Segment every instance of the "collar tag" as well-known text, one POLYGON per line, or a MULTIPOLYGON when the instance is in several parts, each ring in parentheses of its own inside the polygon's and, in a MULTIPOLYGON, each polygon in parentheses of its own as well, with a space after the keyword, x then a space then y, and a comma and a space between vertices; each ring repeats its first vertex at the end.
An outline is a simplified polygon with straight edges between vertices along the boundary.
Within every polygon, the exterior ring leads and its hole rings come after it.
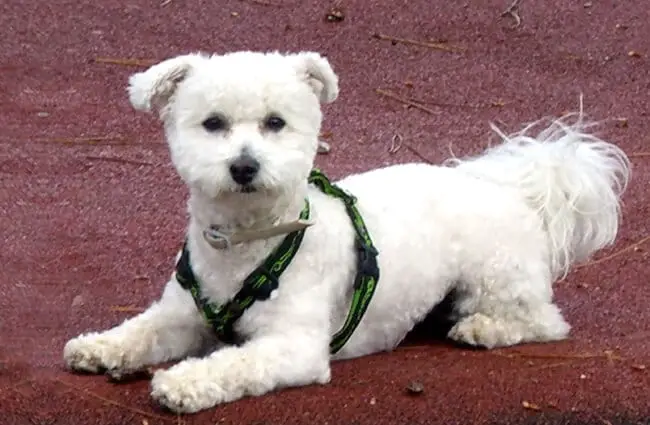
POLYGON ((230 248, 233 245, 256 240, 268 239, 272 237, 290 233, 304 229, 314 224, 314 222, 309 220, 299 219, 294 221, 280 224, 269 228, 256 230, 245 230, 228 234, 219 230, 218 226, 213 226, 203 231, 204 238, 213 248, 221 250, 230 248))

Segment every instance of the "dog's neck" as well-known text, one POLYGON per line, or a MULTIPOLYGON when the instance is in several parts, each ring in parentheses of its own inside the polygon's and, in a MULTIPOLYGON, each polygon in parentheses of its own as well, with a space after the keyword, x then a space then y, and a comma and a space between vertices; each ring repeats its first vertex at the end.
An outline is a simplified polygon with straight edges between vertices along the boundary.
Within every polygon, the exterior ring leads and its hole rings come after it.
POLYGON ((243 232, 253 232, 259 230, 272 228, 284 223, 296 221, 305 205, 304 201, 307 193, 307 185, 292 192, 291 195, 276 197, 266 197, 262 194, 256 193, 247 194, 241 193, 226 194, 219 199, 213 199, 197 191, 191 191, 188 205, 188 209, 192 223, 197 229, 217 228, 228 233, 243 232))

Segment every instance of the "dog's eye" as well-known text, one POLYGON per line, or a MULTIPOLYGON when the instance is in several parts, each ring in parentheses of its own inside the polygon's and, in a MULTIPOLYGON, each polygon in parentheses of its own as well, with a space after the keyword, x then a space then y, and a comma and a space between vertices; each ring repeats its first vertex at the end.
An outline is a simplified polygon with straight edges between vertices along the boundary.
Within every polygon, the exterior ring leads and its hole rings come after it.
POLYGON ((208 131, 213 132, 226 129, 226 121, 222 118, 218 116, 213 116, 208 118, 202 122, 202 126, 208 131))
POLYGON ((271 116, 266 119, 266 120, 264 124, 267 129, 274 131, 279 131, 285 127, 286 123, 282 118, 275 116, 271 116))

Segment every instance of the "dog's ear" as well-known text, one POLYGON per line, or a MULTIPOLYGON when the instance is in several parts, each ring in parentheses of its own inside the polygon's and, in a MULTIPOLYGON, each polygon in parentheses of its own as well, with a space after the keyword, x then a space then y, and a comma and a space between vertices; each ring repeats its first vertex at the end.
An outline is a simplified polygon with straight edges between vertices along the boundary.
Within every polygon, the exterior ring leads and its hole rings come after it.
POLYGON ((291 55, 299 74, 304 75, 308 83, 312 88, 319 99, 322 103, 331 103, 337 98, 339 91, 338 82, 338 78, 327 59, 315 52, 303 52, 291 55))
POLYGON ((179 56, 166 60, 152 66, 145 71, 134 74, 130 76, 128 89, 129 99, 135 109, 149 112, 156 109, 162 117, 167 106, 179 83, 185 79, 192 68, 198 61, 202 59, 202 55, 197 53, 179 56))

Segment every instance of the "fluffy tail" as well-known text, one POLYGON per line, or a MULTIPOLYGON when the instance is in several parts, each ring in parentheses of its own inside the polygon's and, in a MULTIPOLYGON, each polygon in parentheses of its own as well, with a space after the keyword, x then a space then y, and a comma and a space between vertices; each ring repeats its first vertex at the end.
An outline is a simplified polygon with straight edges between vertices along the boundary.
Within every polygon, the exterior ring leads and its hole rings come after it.
POLYGON ((492 129, 500 135, 502 143, 488 149, 482 155, 471 158, 450 160, 449 164, 471 173, 498 183, 516 188, 532 207, 537 210, 544 221, 551 245, 551 265, 554 276, 566 276, 572 264, 585 261, 595 252, 613 243, 617 235, 620 215, 620 199, 627 186, 631 172, 629 159, 621 149, 586 132, 590 125, 583 122, 583 116, 581 111, 572 125, 568 123, 570 115, 554 121, 534 136, 527 134, 542 121, 537 121, 515 134, 507 136, 492 124, 492 129))

